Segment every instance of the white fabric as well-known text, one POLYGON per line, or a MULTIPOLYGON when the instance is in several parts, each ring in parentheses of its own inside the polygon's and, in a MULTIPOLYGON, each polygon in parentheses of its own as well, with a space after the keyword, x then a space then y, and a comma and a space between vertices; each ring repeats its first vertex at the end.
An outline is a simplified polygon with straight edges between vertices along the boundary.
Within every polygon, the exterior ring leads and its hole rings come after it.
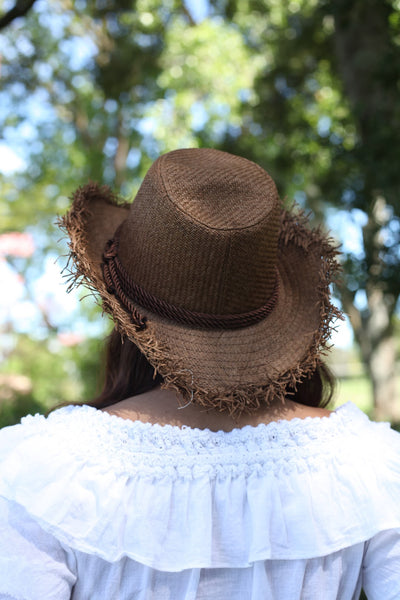
POLYGON ((243 600, 280 599, 358 599, 362 584, 372 599, 400 598, 400 436, 386 424, 374 424, 350 402, 328 417, 299 419, 237 429, 229 433, 146 424, 120 419, 89 407, 66 407, 47 417, 25 417, 20 425, 0 430, 0 594, 20 600, 107 599, 221 599, 243 600))

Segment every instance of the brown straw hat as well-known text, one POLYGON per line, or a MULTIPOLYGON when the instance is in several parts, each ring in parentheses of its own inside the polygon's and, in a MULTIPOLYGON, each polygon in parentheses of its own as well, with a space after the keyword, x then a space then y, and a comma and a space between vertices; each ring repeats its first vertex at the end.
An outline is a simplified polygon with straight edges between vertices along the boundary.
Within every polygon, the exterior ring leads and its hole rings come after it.
POLYGON ((338 271, 337 249, 320 230, 309 230, 304 214, 283 209, 273 180, 261 167, 243 158, 212 149, 181 149, 162 155, 148 171, 133 203, 121 203, 107 187, 88 184, 75 192, 71 209, 59 222, 69 233, 74 285, 82 282, 100 295, 104 310, 111 314, 119 331, 134 342, 163 377, 166 387, 176 388, 186 401, 235 413, 255 410, 261 403, 284 397, 286 389, 316 370, 332 329, 332 320, 340 314, 330 301, 329 286, 338 271))

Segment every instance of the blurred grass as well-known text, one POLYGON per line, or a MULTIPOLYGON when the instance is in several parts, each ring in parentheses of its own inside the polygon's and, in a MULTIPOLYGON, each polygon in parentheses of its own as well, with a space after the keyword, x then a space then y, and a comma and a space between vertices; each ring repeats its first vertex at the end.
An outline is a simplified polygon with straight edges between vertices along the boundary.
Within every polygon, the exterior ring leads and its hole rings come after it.
MULTIPOLYGON (((374 420, 374 409, 372 391, 372 385, 366 376, 357 376, 353 377, 338 378, 335 396, 330 408, 333 409, 342 405, 349 401, 353 402, 357 406, 373 420, 374 420)), ((391 427, 400 433, 400 422, 391 422, 391 427)), ((397 387, 400 391, 400 375, 397 379, 397 387)))
POLYGON ((350 401, 355 404, 369 416, 372 416, 373 410, 372 387, 371 383, 364 374, 359 376, 339 378, 337 381, 336 391, 334 401, 334 406, 337 407, 350 401))

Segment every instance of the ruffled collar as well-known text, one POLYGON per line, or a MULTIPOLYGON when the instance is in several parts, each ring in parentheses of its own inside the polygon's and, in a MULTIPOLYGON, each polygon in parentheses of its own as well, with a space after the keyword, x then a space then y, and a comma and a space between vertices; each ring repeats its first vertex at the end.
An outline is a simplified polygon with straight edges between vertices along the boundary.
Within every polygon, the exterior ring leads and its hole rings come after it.
POLYGON ((71 406, 52 412, 47 419, 41 416, 25 417, 20 424, 0 431, 0 495, 21 505, 63 543, 78 551, 95 554, 111 562, 127 556, 158 569, 174 571, 194 567, 245 566, 256 560, 275 558, 307 558, 324 555, 369 538, 380 530, 400 526, 400 437, 386 424, 373 423, 353 404, 347 403, 327 417, 281 421, 222 432, 131 421, 85 406, 71 406))
POLYGON ((40 415, 24 417, 21 423, 26 440, 30 435, 58 440, 58 449, 63 448, 68 454, 101 466, 106 465, 117 473, 146 474, 169 473, 170 477, 187 476, 187 468, 198 474, 202 471, 208 472, 210 476, 220 467, 228 471, 246 472, 256 464, 266 470, 297 469, 306 461, 316 460, 323 455, 339 436, 358 434, 360 425, 369 423, 367 416, 350 402, 340 407, 329 416, 298 418, 238 428, 228 432, 148 423, 126 419, 86 406, 67 406, 51 413, 47 419, 40 415))
POLYGON ((228 432, 194 428, 188 426, 162 425, 127 419, 94 408, 86 405, 78 406, 70 405, 54 411, 46 418, 40 415, 28 415, 21 420, 21 424, 28 429, 32 427, 36 430, 40 428, 47 430, 50 422, 55 427, 64 427, 67 422, 80 430, 95 431, 97 435, 103 435, 116 438, 118 440, 122 437, 134 440, 146 438, 148 442, 155 440, 157 445, 162 438, 175 445, 182 445, 188 448, 192 442, 197 447, 198 443, 213 448, 216 444, 227 446, 247 443, 257 439, 263 438, 265 442, 277 443, 290 439, 301 445, 307 438, 326 437, 326 435, 335 435, 345 427, 347 431, 354 426, 358 427, 361 421, 368 422, 368 417, 350 401, 339 407, 328 416, 318 417, 295 418, 290 420, 280 420, 254 426, 248 425, 241 428, 235 428, 228 432))

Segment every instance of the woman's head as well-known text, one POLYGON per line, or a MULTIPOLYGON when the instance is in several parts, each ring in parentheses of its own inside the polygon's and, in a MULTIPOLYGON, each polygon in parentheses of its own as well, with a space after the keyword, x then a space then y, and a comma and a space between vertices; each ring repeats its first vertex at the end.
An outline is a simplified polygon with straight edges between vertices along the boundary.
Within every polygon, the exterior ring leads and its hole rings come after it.
POLYGON ((266 400, 285 397, 287 391, 316 371, 320 363, 320 354, 329 336, 332 319, 339 313, 329 300, 329 285, 337 269, 336 250, 319 230, 309 230, 304 215, 283 209, 272 179, 264 170, 250 161, 214 150, 191 149, 172 152, 160 157, 148 172, 133 204, 120 204, 108 189, 90 185, 75 192, 73 207, 62 222, 71 237, 71 250, 77 274, 100 293, 105 310, 112 315, 120 332, 133 341, 161 375, 166 385, 175 388, 186 398, 208 407, 226 408, 232 412, 250 411, 266 400))

